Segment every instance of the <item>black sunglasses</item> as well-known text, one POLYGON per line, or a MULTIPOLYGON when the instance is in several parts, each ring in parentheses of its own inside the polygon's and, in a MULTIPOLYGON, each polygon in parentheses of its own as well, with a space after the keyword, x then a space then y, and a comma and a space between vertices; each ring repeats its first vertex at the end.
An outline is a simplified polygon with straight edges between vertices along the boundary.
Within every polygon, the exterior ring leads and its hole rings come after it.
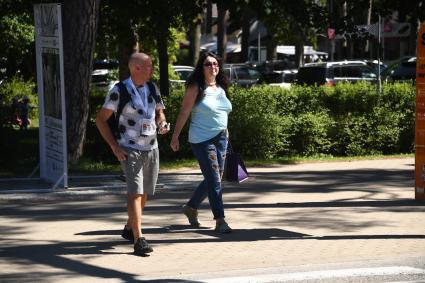
POLYGON ((205 67, 218 66, 218 62, 208 62, 204 63, 204 65, 205 67))

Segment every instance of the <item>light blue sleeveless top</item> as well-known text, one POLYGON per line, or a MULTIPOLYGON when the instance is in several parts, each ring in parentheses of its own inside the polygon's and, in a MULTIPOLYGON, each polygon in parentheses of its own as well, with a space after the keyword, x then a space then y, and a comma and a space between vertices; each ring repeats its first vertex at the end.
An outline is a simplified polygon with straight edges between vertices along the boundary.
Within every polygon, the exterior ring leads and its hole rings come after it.
POLYGON ((231 102, 227 98, 224 91, 220 86, 215 90, 208 86, 204 91, 205 97, 192 108, 191 116, 191 120, 189 132, 189 143, 200 143, 208 140, 216 136, 223 130, 227 128, 228 120, 228 115, 232 110, 231 102))

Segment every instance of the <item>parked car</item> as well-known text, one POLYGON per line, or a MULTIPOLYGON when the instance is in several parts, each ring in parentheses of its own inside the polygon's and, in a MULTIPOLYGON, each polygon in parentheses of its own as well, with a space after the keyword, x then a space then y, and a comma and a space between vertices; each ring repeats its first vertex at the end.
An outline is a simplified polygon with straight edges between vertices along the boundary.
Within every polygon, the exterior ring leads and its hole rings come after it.
POLYGON ((107 69, 109 70, 114 69, 118 69, 119 65, 119 60, 105 59, 103 60, 94 60, 93 65, 93 70, 103 69, 107 69))
POLYGON ((99 91, 109 91, 118 81, 118 71, 119 63, 117 60, 105 59, 103 60, 94 60, 93 65, 93 70, 91 76, 91 85, 92 89, 99 91))
POLYGON ((373 69, 367 65, 364 61, 335 61, 337 62, 315 63, 307 64, 304 66, 299 68, 297 76, 297 84, 316 85, 334 85, 339 82, 351 82, 364 81, 375 82, 377 77, 373 69))
POLYGON ((117 70, 103 69, 97 69, 92 72, 91 83, 92 90, 93 89, 99 91, 109 91, 115 84, 119 82, 117 78, 117 70))
POLYGON ((296 82, 298 70, 296 69, 290 69, 292 70, 288 70, 274 71, 273 73, 269 73, 269 78, 265 81, 271 86, 277 86, 285 88, 290 88, 292 83, 296 82))
POLYGON ((194 68, 195 67, 189 66, 179 65, 175 65, 174 64, 173 69, 177 74, 178 75, 178 79, 170 79, 170 81, 171 83, 184 84, 191 73, 193 72, 194 68))
POLYGON ((233 84, 244 87, 248 87, 256 84, 260 84, 262 78, 260 72, 255 68, 251 66, 244 64, 227 64, 223 66, 223 68, 225 73, 229 79, 231 84, 233 84))
POLYGON ((279 71, 293 69, 295 68, 295 64, 287 59, 285 60, 276 60, 266 61, 256 65, 257 70, 263 75, 272 73, 275 71, 279 71))
POLYGON ((374 70, 376 75, 383 72, 388 66, 388 65, 384 64, 386 63, 380 62, 378 64, 378 60, 364 60, 365 63, 374 70))
POLYGON ((383 81, 391 82, 398 81, 404 81, 409 80, 415 83, 416 79, 416 65, 417 57, 406 57, 391 65, 385 70, 381 73, 383 81))
POLYGON ((0 77, 2 78, 6 76, 6 72, 7 68, 6 69, 7 59, 4 57, 0 57, 0 77))

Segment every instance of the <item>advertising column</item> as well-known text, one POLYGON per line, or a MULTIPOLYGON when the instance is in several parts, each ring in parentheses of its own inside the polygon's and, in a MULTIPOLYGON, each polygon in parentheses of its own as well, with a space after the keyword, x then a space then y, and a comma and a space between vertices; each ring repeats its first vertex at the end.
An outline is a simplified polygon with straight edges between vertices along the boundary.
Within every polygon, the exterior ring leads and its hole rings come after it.
POLYGON ((416 117, 415 140, 415 150, 416 148, 415 157, 415 199, 425 200, 425 22, 422 24, 418 34, 417 55, 416 80, 416 117))
POLYGON ((39 102, 39 130, 40 152, 40 177, 54 183, 54 188, 59 186, 68 187, 67 172, 66 118, 64 84, 63 55, 62 25, 61 18, 61 6, 58 4, 36 4, 34 8, 36 43, 37 79, 39 102))

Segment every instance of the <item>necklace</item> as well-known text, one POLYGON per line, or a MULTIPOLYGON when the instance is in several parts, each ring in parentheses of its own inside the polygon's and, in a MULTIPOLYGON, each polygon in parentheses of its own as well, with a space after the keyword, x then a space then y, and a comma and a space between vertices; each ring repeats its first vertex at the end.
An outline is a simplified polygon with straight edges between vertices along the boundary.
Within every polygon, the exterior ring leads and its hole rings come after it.
POLYGON ((205 83, 209 86, 215 86, 216 85, 216 81, 212 81, 214 82, 207 82, 205 83))

